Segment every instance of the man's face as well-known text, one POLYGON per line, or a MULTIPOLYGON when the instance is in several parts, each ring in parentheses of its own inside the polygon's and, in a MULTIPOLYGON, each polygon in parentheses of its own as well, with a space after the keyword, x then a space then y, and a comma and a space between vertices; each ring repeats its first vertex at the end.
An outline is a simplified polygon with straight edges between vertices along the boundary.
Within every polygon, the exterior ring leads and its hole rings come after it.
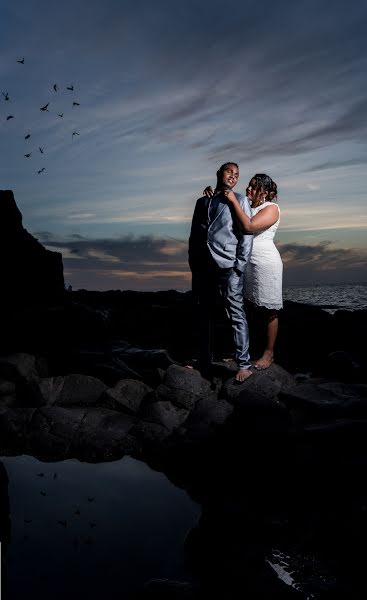
POLYGON ((239 177, 239 171, 237 167, 233 164, 228 164, 224 169, 222 173, 222 178, 220 183, 224 186, 231 189, 236 185, 239 177))

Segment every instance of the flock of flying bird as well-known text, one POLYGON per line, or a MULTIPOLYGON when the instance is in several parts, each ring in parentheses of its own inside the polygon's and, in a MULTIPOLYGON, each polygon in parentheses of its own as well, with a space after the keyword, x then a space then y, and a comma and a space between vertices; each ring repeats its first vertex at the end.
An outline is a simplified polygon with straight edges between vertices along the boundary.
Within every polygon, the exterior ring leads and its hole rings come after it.
MULTIPOLYGON (((48 108, 51 102, 49 102, 40 108, 40 112, 49 112, 48 108)), ((4 101, 7 102, 11 101, 10 97, 8 92, 2 92, 2 96, 4 96, 4 101)), ((58 92, 60 88, 56 82, 53 86, 54 92, 58 92)), ((74 85, 66 86, 66 89, 72 92, 74 91, 74 87, 74 85)), ((32 151, 25 153, 23 157, 30 158, 32 154, 32 151)), ((72 107, 76 107, 80 106, 80 102, 73 101, 72 107)), ((25 60, 23 56, 23 58, 17 60, 18 63, 24 65, 25 60)), ((6 117, 6 121, 16 118, 11 114, 6 117)), ((27 133, 23 139, 27 140, 31 137, 31 133, 27 133)), ((36 171, 39 174, 45 171, 45 166, 36 171)), ((74 136, 78 136, 80 135, 76 130, 72 134, 72 139, 74 139, 74 136)), ((40 153, 44 155, 44 148, 40 146, 38 148, 40 153)), ((58 117, 63 118, 64 113, 57 113, 58 117)))

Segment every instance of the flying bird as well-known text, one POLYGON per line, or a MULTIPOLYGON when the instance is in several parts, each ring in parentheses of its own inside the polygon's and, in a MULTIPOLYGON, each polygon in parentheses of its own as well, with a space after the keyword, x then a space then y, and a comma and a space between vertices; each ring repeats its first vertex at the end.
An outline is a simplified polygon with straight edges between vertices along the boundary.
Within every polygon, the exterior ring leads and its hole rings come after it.
POLYGON ((44 477, 44 473, 42 471, 41 473, 37 473, 37 476, 42 477, 44 477))
POLYGON ((81 514, 79 509, 76 509, 75 513, 74 511, 74 515, 80 515, 81 514))
MULTIPOLYGON (((42 148, 40 146, 39 148, 40 151, 43 155, 44 152, 42 148)), ((57 475, 56 474, 55 472, 53 479, 54 478, 55 479, 57 475)))
POLYGON ((14 118, 14 116, 12 115, 8 115, 10 116, 7 116, 6 120, 9 120, 14 118))
MULTIPOLYGON (((39 174, 42 173, 45 169, 46 168, 42 168, 36 172, 39 174)), ((45 493, 44 495, 46 495, 45 493)))
POLYGON ((58 520, 57 523, 61 525, 66 528, 67 526, 67 521, 58 520))
MULTIPOLYGON (((55 472, 53 476, 53 479, 56 479, 57 477, 57 473, 55 472)), ((43 154, 43 152, 40 147, 40 150, 43 154)))
POLYGON ((74 135, 81 135, 79 133, 75 131, 75 132, 72 133, 72 139, 74 135))
POLYGON ((18 63, 23 64, 24 64, 24 56, 21 60, 17 60, 18 63))
POLYGON ((68 86, 65 88, 71 91, 75 90, 74 89, 74 86, 72 85, 68 87, 68 86))
POLYGON ((40 491, 40 493, 42 496, 46 496, 47 495, 46 492, 42 491, 40 491))
POLYGON ((58 116, 61 117, 63 117, 63 113, 59 114, 58 112, 58 116))
POLYGON ((95 497, 89 497, 87 498, 88 502, 90 502, 94 501, 95 497))
POLYGON ((47 108, 49 104, 48 102, 47 104, 39 109, 42 111, 48 111, 48 108, 47 108))
POLYGON ((30 138, 30 134, 27 134, 24 139, 29 139, 30 138))
POLYGON ((95 522, 90 522, 89 524, 91 528, 96 527, 97 523, 95 522))
POLYGON ((32 522, 32 519, 24 519, 24 523, 28 524, 32 522))
POLYGON ((53 88, 56 93, 58 89, 58 88, 57 84, 54 84, 53 88))
POLYGON ((80 106, 80 103, 73 101, 73 106, 80 106))
POLYGON ((30 157, 32 153, 28 153, 28 154, 23 155, 28 158, 30 157))
POLYGON ((2 92, 3 97, 4 95, 5 101, 9 101, 10 97, 9 99, 9 95, 7 92, 6 94, 2 92))

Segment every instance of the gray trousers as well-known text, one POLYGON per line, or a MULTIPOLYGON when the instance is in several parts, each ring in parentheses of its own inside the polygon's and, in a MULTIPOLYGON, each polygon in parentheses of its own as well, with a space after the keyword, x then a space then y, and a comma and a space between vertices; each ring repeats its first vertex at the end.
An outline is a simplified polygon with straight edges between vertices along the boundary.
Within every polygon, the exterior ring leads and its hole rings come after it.
POLYGON ((239 274, 232 268, 220 268, 211 256, 196 268, 192 268, 192 289, 194 306, 196 313, 196 326, 198 338, 199 361, 204 366, 210 365, 212 357, 212 328, 216 302, 219 296, 222 301, 231 325, 235 349, 235 357, 239 368, 250 368, 249 343, 249 334, 247 321, 244 309, 243 292, 243 274, 239 274))

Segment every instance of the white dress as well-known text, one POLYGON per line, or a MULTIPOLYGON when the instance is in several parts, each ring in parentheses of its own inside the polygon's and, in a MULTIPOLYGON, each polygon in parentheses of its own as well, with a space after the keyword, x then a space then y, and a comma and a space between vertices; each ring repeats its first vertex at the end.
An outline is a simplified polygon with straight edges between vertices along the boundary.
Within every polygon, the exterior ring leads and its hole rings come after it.
MULTIPOLYGON (((282 282, 283 264, 279 253, 274 243, 274 236, 279 224, 279 217, 275 224, 264 230, 259 231, 253 234, 253 248, 249 261, 246 265, 244 288, 244 297, 257 305, 271 309, 279 309, 283 307, 282 294, 282 282)), ((265 202, 252 210, 252 216, 254 216, 261 210, 270 205, 275 204, 272 202, 265 202)))

